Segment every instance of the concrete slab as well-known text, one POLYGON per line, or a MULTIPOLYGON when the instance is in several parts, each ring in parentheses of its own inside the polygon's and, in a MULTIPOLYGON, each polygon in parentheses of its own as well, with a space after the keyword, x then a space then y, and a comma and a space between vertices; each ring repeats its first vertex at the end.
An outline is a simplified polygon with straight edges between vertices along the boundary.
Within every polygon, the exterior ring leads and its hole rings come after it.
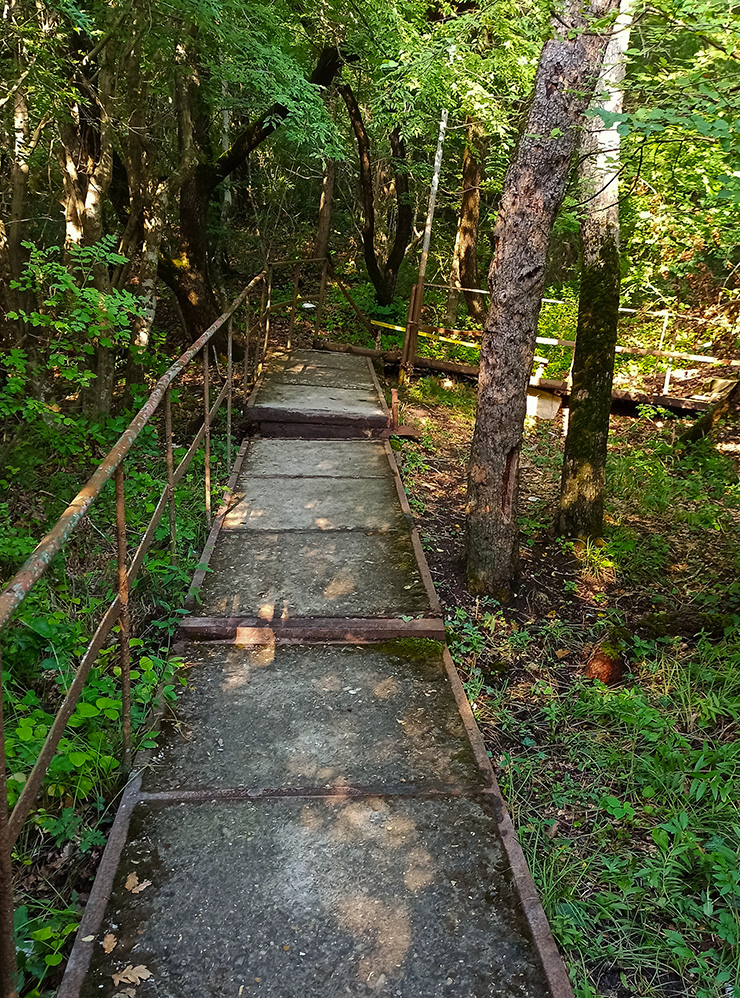
POLYGON ((261 385, 256 395, 253 410, 259 410, 261 418, 265 418, 266 410, 274 410, 281 419, 287 414, 298 415, 309 419, 316 415, 325 417, 329 416, 340 421, 346 419, 380 419, 385 422, 385 415, 377 397, 376 389, 359 389, 306 385, 290 385, 276 383, 272 378, 261 385))
POLYGON ((365 377, 349 372, 345 373, 335 368, 321 368, 305 373, 277 373, 270 378, 272 383, 288 385, 312 385, 332 387, 340 387, 350 389, 373 391, 374 385, 368 373, 365 377))
POLYGON ((343 529, 388 530, 408 528, 400 504, 394 483, 388 478, 357 479, 353 478, 334 478, 329 485, 324 477, 274 478, 251 478, 248 469, 239 481, 232 505, 224 520, 223 529, 230 530, 241 528, 272 531, 283 530, 334 530, 343 529))
POLYGON ((401 640, 374 646, 279 646, 254 648, 191 646, 184 657, 188 689, 176 702, 174 719, 167 723, 158 750, 144 776, 144 790, 149 792, 243 787, 256 788, 357 787, 377 793, 418 789, 483 788, 488 785, 475 760, 443 663, 441 645, 431 641, 401 640))
POLYGON ((292 364, 314 365, 320 367, 332 367, 352 372, 368 371, 367 357, 346 353, 317 350, 292 350, 289 355, 281 355, 292 364))
POLYGON ((245 465, 245 477, 282 475, 288 477, 307 475, 329 477, 350 477, 363 478, 388 476, 389 466, 383 444, 377 441, 346 441, 263 439, 257 438, 250 445, 245 465))
POLYGON ((110 932, 118 942, 109 956, 98 944, 82 993, 87 998, 109 998, 122 992, 111 976, 129 967, 144 967, 150 975, 135 988, 136 998, 319 998, 386 996, 392 998, 546 998, 544 977, 508 877, 495 820, 495 799, 479 797, 268 799, 258 801, 169 805, 138 804, 99 938, 110 932), (140 890, 126 889, 126 880, 135 872, 140 890))
POLYGON ((301 362, 281 361, 268 368, 270 380, 286 384, 310 384, 334 386, 348 388, 363 388, 374 389, 374 383, 367 365, 363 364, 356 368, 345 368, 313 362, 301 362))
POLYGON ((267 620, 283 616, 360 616, 413 614, 429 612, 429 601, 421 579, 409 534, 402 532, 379 533, 302 531, 273 533, 258 531, 230 531, 219 536, 201 594, 201 602, 192 612, 206 616, 249 616, 255 614, 267 620))

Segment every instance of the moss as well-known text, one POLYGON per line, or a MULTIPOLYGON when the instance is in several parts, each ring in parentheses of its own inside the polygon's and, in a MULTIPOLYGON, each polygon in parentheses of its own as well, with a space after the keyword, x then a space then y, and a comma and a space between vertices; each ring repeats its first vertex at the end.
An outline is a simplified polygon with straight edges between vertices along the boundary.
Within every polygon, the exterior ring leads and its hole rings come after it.
POLYGON ((636 629, 652 639, 681 636, 686 637, 693 637, 702 632, 706 633, 715 638, 722 637, 729 628, 735 628, 739 625, 737 616, 727 613, 715 613, 684 609, 677 611, 652 613, 640 618, 636 629))
POLYGON ((432 657, 441 657, 444 645, 436 640, 425 638, 397 638, 372 646, 373 650, 379 651, 385 654, 400 656, 416 660, 427 660, 432 657))

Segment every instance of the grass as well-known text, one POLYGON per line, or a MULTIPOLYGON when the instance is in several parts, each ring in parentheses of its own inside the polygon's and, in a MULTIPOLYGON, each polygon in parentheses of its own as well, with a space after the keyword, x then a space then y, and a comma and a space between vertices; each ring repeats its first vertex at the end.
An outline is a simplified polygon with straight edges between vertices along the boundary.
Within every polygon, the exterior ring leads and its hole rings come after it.
POLYGON ((554 534, 563 436, 557 424, 528 421, 522 455, 520 522, 524 575, 518 596, 509 607, 468 596, 459 577, 463 535, 465 465, 474 409, 474 392, 425 378, 411 385, 401 399, 424 435, 420 444, 404 443, 399 458, 408 491, 424 500, 419 516, 430 563, 446 613, 448 641, 493 761, 551 925, 563 953, 578 998, 738 998, 740 994, 740 596, 740 487, 735 466, 708 441, 683 451, 675 442, 684 422, 650 409, 637 418, 613 417, 609 452, 607 514, 604 539, 575 544, 554 534), (606 642, 618 647, 626 669, 619 683, 610 687, 584 676, 584 667, 593 651, 606 642))

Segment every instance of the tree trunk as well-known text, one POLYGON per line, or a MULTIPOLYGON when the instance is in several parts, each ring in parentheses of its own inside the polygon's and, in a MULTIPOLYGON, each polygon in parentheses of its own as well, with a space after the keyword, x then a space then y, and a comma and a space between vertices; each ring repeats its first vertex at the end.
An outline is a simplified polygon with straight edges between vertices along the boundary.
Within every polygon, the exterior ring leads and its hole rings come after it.
MULTIPOLYGON (((198 337, 220 314, 213 289, 209 267, 210 249, 208 230, 209 207, 215 191, 247 158, 249 154, 271 135, 288 116, 290 108, 277 103, 236 136, 232 144, 213 161, 198 146, 198 89, 183 69, 184 78, 178 97, 178 111, 181 150, 180 223, 180 244, 177 255, 162 271, 162 277, 175 293, 192 337, 198 337)), ((321 52, 309 82, 318 87, 328 87, 344 63, 344 57, 336 47, 328 47, 321 52)))
MULTIPOLYGON (((90 246, 99 242, 104 234, 103 206, 111 183, 113 166, 113 126, 110 116, 115 84, 107 45, 101 52, 95 100, 78 102, 76 121, 60 127, 61 146, 57 150, 65 193, 65 246, 90 246)), ((89 387, 80 392, 83 409, 89 416, 110 413, 113 392, 116 357, 115 348, 97 343, 93 363, 95 378, 89 387)), ((98 263, 93 266, 93 284, 103 295, 111 291, 110 275, 106 263, 98 263)))
POLYGON ((336 160, 327 160, 323 175, 319 211, 317 231, 313 254, 317 258, 326 257, 329 250, 329 244, 331 228, 332 210, 332 205, 337 167, 336 160))
MULTIPOLYGON (((607 451, 620 291, 619 210, 619 189, 618 178, 620 137, 615 125, 609 128, 599 126, 600 118, 593 118, 583 133, 579 149, 581 190, 586 203, 580 226, 582 261, 578 321, 573 365, 569 425, 565 443, 561 485, 560 531, 570 536, 599 537, 603 532, 603 518, 607 451)), ((608 111, 619 113, 622 107, 622 85, 625 69, 624 54, 629 42, 631 0, 621 0, 619 17, 605 53, 598 91, 608 96, 598 104, 608 111)))
MULTIPOLYGON (((467 119, 467 141, 462 163, 462 191, 460 213, 450 278, 450 296, 448 300, 448 324, 454 327, 460 292, 454 292, 454 287, 476 288, 478 283, 477 262, 477 248, 480 208, 480 190, 485 159, 485 146, 482 125, 467 119)), ((482 325, 486 315, 486 310, 480 296, 469 292, 463 292, 470 317, 482 325)))
POLYGON ((688 445, 695 443, 711 433, 723 417, 727 415, 732 409, 736 415, 740 401, 740 382, 736 382, 729 389, 718 401, 679 436, 678 440, 679 444, 688 445))
POLYGON ((357 144, 359 161, 360 188, 363 220, 362 233, 364 258, 369 278, 375 289, 378 303, 382 305, 392 304, 398 272, 405 256, 413 230, 413 209, 410 199, 405 145, 400 135, 400 128, 396 128, 388 135, 391 146, 397 208, 396 228, 393 243, 385 264, 381 267, 375 245, 376 237, 375 202, 369 139, 358 103, 351 87, 346 83, 337 87, 345 103, 357 144))
MULTIPOLYGON (((470 590, 506 599, 519 569, 517 513, 519 456, 526 410, 527 388, 533 360, 538 321, 544 287, 545 263, 552 227, 563 198, 572 155, 577 145, 582 117, 592 97, 608 35, 592 31, 574 0, 568 0, 554 20, 555 37, 545 44, 539 62, 532 99, 525 127, 504 182, 501 206, 494 232, 494 254, 489 274, 491 303, 482 338, 477 409, 468 480, 467 567, 470 590)), ((588 10, 593 19, 604 17, 617 8, 618 0, 597 0, 588 10)))

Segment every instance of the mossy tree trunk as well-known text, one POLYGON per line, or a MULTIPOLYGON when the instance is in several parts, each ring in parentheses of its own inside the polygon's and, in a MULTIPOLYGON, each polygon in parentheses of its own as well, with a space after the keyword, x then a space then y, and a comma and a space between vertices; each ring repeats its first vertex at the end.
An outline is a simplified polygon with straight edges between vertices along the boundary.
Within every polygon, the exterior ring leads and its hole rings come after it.
MULTIPOLYGON (((620 293, 619 200, 618 170, 620 137, 615 125, 606 129, 596 116, 583 133, 579 151, 581 160, 579 170, 584 210, 580 231, 582 255, 581 282, 575 353, 573 362, 569 428, 565 444, 561 486, 560 531, 571 536, 598 537, 603 533, 605 474, 620 293)), ((610 112, 620 113, 622 106, 622 83, 624 76, 624 53, 629 42, 631 0, 622 0, 619 17, 605 54, 603 68, 597 89, 600 95, 599 106, 610 112)))
POLYGON ((517 514, 519 457, 526 411, 526 398, 544 286, 546 257, 553 224, 563 198, 573 153, 577 147, 583 115, 592 98, 609 35, 593 30, 592 22, 617 10, 619 0, 600 0, 591 4, 587 12, 573 0, 568 0, 553 16, 554 37, 545 44, 541 55, 526 123, 504 183, 501 206, 494 232, 494 254, 489 274, 491 305, 483 330, 476 418, 468 480, 467 515, 467 569, 470 591, 507 598, 518 571, 518 537, 517 514))

